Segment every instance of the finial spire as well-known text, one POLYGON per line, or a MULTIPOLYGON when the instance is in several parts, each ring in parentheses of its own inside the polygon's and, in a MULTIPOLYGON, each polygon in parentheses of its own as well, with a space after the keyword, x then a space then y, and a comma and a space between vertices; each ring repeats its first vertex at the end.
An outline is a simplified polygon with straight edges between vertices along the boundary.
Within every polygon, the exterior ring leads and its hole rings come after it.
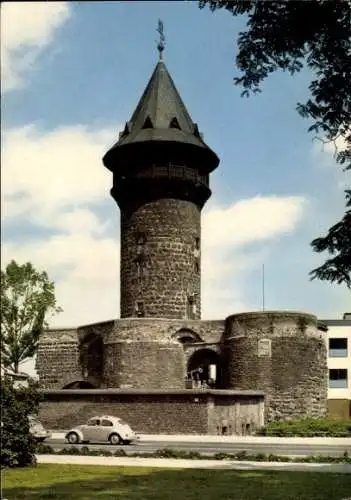
POLYGON ((163 51, 165 47, 165 38, 163 28, 163 23, 159 18, 158 22, 158 26, 157 31, 159 33, 160 37, 159 44, 158 42, 157 48, 159 52, 159 60, 162 61, 163 59, 163 51))

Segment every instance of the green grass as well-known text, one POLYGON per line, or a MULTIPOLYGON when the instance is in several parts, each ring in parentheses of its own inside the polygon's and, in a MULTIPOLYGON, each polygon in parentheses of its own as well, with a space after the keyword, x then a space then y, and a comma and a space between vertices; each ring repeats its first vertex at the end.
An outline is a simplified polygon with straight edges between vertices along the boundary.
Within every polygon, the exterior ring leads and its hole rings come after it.
POLYGON ((3 474, 3 498, 10 500, 123 500, 277 500, 339 500, 351 497, 351 474, 340 474, 304 472, 277 472, 253 470, 244 471, 222 470, 167 469, 126 467, 42 464, 32 468, 6 470, 3 474))

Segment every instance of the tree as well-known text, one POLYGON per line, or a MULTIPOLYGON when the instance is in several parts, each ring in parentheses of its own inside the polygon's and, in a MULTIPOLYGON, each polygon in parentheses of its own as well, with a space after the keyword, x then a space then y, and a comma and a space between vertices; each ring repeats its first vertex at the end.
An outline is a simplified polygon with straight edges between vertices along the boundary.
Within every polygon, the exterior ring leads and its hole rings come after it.
MULTIPOLYGON (((247 96, 261 91, 260 86, 264 79, 277 70, 287 71, 292 75, 307 66, 314 75, 309 87, 310 96, 305 104, 297 103, 297 110, 302 117, 311 119, 313 123, 308 130, 321 135, 323 141, 332 142, 335 147, 335 158, 345 171, 351 168, 351 2, 347 0, 272 1, 254 0, 199 0, 199 8, 207 6, 213 11, 224 8, 235 16, 244 15, 248 16, 247 31, 239 33, 236 66, 243 74, 233 79, 235 83, 243 88, 242 95, 247 96)), ((328 252, 331 256, 324 264, 310 272, 310 278, 346 284, 351 289, 351 189, 345 189, 346 212, 342 220, 329 229, 325 236, 314 239, 311 244, 315 252, 328 252)))
POLYGON ((9 377, 5 376, 1 381, 1 467, 22 467, 36 464, 35 454, 36 448, 36 443, 34 438, 30 431, 29 415, 35 416, 38 412, 41 396, 38 390, 38 386, 35 381, 28 379, 27 386, 15 387, 14 381, 9 377))
POLYGON ((46 272, 38 272, 29 262, 23 265, 18 265, 13 259, 7 266, 5 271, 1 271, 1 301, 0 305, 1 321, 1 364, 17 373, 21 363, 35 354, 41 333, 47 327, 46 316, 62 311, 56 304, 54 283, 50 281, 46 272))

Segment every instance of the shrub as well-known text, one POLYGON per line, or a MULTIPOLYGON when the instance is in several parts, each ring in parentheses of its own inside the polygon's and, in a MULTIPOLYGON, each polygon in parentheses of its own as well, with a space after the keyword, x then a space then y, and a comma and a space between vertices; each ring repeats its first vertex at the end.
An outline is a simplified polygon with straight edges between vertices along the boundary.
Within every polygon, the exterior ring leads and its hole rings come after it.
POLYGON ((55 451, 53 447, 49 445, 41 443, 38 443, 35 450, 36 454, 55 454, 55 451))
POLYGON ((1 381, 1 405, 2 409, 1 420, 1 467, 23 467, 35 464, 36 442, 30 431, 30 427, 28 415, 36 415, 38 411, 40 399, 37 383, 29 378, 27 386, 23 386, 15 387, 14 381, 8 377, 4 377, 1 381))
POLYGON ((351 437, 351 421, 347 421, 328 419, 315 419, 308 418, 300 420, 284 421, 272 422, 257 431, 256 434, 262 436, 297 437, 351 437))
POLYGON ((56 451, 51 446, 39 444, 37 448, 37 453, 44 454, 48 453, 58 455, 72 455, 118 457, 123 457, 127 456, 145 458, 162 458, 185 459, 200 459, 205 460, 211 458, 217 460, 255 461, 282 462, 331 463, 351 463, 351 458, 346 451, 342 456, 316 456, 296 457, 282 456, 271 454, 268 455, 261 453, 250 455, 243 451, 234 454, 219 452, 211 456, 192 451, 169 449, 161 449, 154 452, 137 452, 128 454, 122 449, 117 449, 114 453, 108 450, 100 449, 90 449, 85 446, 81 448, 75 447, 66 448, 56 451))

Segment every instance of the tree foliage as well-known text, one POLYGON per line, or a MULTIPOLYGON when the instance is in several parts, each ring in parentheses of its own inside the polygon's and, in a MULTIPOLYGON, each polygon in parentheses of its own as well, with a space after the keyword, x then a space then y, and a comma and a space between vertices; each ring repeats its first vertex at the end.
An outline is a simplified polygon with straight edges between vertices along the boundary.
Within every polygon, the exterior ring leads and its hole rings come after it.
POLYGON ((22 467, 35 464, 35 460, 36 442, 30 431, 29 415, 35 416, 38 412, 39 404, 41 399, 36 382, 28 378, 28 386, 16 387, 12 378, 5 376, 1 381, 1 467, 22 467))
MULTIPOLYGON (((323 140, 335 144, 335 159, 346 171, 351 168, 351 2, 346 0, 273 1, 253 0, 200 0, 199 8, 207 6, 212 10, 226 9, 235 16, 246 15, 248 30, 239 34, 236 64, 242 75, 234 78, 235 84, 243 88, 242 95, 248 96, 252 93, 261 92, 260 85, 272 73, 278 70, 288 71, 292 75, 306 67, 312 71, 313 77, 309 86, 310 96, 306 103, 297 103, 297 110, 301 116, 312 120, 309 131, 319 134, 323 140)), ((328 252, 330 256, 323 265, 311 271, 310 277, 345 284, 351 288, 351 189, 345 189, 346 212, 342 220, 329 229, 328 234, 312 241, 312 248, 317 252, 328 252)))
POLYGON ((54 283, 50 281, 46 272, 39 272, 29 263, 18 265, 13 259, 7 266, 5 271, 1 271, 1 300, 0 304, 1 322, 1 365, 17 373, 20 363, 33 356, 36 351, 40 335, 47 325, 46 318, 50 315, 57 313, 61 310, 56 304, 54 283))

